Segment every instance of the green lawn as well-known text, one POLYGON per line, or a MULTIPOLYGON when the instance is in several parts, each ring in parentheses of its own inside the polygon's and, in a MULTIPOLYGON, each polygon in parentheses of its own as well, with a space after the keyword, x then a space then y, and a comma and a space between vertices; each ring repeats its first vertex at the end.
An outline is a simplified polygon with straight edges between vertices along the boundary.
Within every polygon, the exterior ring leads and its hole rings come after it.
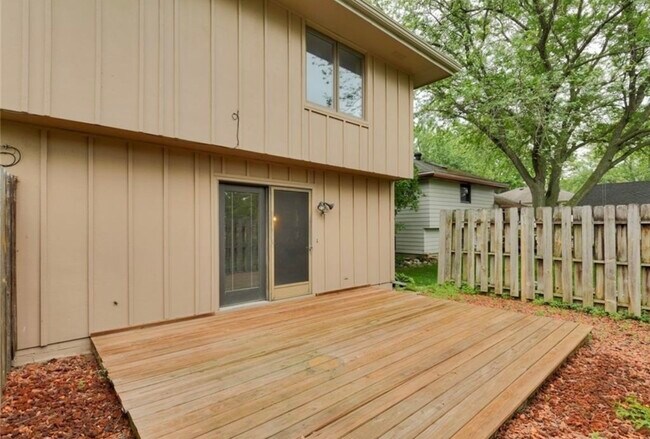
POLYGON ((412 287, 423 287, 435 285, 437 284, 437 267, 436 263, 431 265, 426 265, 415 267, 397 267, 396 272, 407 276, 413 279, 412 287))

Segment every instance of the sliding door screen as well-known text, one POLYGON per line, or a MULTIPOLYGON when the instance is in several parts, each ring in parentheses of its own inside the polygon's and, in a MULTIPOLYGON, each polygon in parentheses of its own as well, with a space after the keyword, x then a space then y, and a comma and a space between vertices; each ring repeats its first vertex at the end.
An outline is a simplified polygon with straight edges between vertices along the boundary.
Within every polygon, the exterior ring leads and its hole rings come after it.
POLYGON ((274 298, 281 298, 310 293, 309 277, 310 239, 310 227, 309 192, 296 190, 274 189, 273 194, 272 232, 273 236, 273 276, 274 298))

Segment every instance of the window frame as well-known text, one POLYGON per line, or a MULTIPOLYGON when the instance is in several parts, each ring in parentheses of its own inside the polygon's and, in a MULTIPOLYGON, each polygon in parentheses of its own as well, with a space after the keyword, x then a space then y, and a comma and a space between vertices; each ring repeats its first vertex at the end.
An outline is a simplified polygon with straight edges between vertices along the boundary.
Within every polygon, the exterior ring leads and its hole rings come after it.
POLYGON ((305 105, 313 107, 319 111, 329 112, 339 117, 343 117, 365 122, 367 113, 366 103, 367 79, 367 59, 366 54, 347 44, 341 42, 318 30, 308 24, 305 28, 305 33, 303 57, 304 81, 304 99, 305 105), (308 91, 309 83, 307 75, 306 61, 308 52, 307 39, 309 33, 333 44, 333 104, 331 108, 312 101, 308 99, 308 91), (361 58, 362 73, 361 78, 362 91, 361 116, 354 115, 339 110, 339 70, 340 66, 339 57, 339 46, 344 47, 344 49, 361 58))
POLYGON ((472 194, 472 187, 471 183, 467 183, 461 182, 459 185, 459 192, 460 202, 464 204, 471 204, 472 194), (463 200, 463 195, 462 191, 465 186, 467 189, 467 200, 463 200))

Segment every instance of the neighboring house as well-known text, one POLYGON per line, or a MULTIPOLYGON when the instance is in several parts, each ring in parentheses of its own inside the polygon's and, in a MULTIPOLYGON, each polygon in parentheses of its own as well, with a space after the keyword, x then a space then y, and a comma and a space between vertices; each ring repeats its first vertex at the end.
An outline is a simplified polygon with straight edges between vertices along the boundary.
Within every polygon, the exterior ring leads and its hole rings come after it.
POLYGON ((643 182, 606 183, 597 185, 580 200, 576 205, 589 205, 593 206, 610 205, 645 204, 650 203, 650 180, 643 182))
POLYGON ((415 211, 409 209, 397 213, 396 221, 399 225, 396 235, 396 253, 415 255, 434 254, 438 252, 439 234, 439 218, 441 209, 470 209, 491 208, 494 204, 494 193, 496 189, 504 189, 507 185, 473 175, 468 173, 429 163, 423 160, 421 153, 416 153, 413 163, 419 174, 421 190, 423 194, 419 201, 419 209, 415 211))
MULTIPOLYGON (((88 349, 90 333, 214 312, 225 306, 328 292, 363 285, 391 286, 394 276, 394 180, 412 177, 413 90, 454 74, 459 65, 361 0, 215 0, 169 1, 60 0, 25 2, 2 0, 1 142, 20 149, 23 161, 8 170, 18 177, 17 222, 17 325, 19 357, 25 359, 88 349)), ((474 199, 481 199, 481 186, 475 186, 474 199)))
MULTIPOLYGON (((528 187, 521 187, 509 191, 496 194, 494 201, 497 207, 505 208, 514 207, 529 207, 533 205, 531 192, 528 187)), ((561 190, 558 199, 558 204, 562 205, 569 201, 574 195, 572 192, 561 190)))

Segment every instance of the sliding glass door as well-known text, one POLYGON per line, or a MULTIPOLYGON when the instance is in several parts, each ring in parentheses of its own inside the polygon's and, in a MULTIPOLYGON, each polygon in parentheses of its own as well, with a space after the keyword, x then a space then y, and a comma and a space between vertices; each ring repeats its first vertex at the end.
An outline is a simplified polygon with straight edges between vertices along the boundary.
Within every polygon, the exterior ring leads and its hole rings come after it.
POLYGON ((266 300, 266 263, 267 259, 266 228, 267 209, 266 196, 266 190, 260 187, 227 185, 223 183, 220 187, 220 250, 221 271, 220 276, 220 306, 226 306, 262 300, 266 300))

